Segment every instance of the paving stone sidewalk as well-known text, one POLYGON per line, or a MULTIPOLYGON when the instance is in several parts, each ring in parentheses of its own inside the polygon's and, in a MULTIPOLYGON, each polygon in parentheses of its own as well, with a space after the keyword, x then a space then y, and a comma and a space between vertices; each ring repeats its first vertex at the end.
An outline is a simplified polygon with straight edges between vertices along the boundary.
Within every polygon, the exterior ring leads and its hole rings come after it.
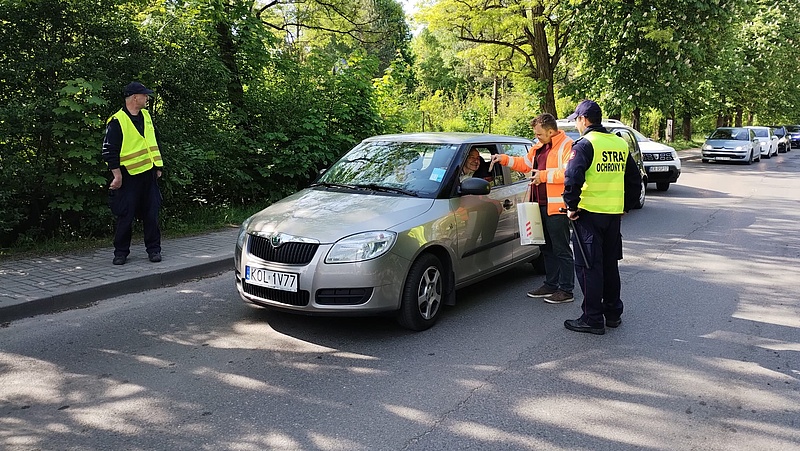
POLYGON ((233 269, 233 256, 238 228, 232 227, 219 231, 197 236, 162 240, 162 263, 149 263, 143 242, 133 242, 127 264, 119 266, 112 265, 113 246, 69 255, 38 257, 0 261, 0 324, 22 318, 86 305, 111 297, 175 284, 191 279, 219 273, 233 269))

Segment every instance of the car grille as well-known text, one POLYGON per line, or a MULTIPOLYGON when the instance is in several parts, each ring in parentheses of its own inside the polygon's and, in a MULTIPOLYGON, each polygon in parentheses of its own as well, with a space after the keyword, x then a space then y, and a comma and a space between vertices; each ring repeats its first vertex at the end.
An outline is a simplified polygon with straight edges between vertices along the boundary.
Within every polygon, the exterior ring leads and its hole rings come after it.
POLYGON ((305 290, 301 290, 297 292, 292 292, 280 290, 249 284, 243 280, 242 283, 243 290, 248 294, 259 298, 290 305, 297 306, 307 306, 309 302, 310 296, 309 292, 305 290))
POLYGON ((643 153, 644 161, 672 161, 674 160, 671 152, 664 152, 660 153, 643 153))
POLYGON ((284 243, 277 247, 273 246, 268 238, 255 235, 250 235, 249 240, 248 252, 252 255, 266 261, 280 263, 302 265, 308 264, 312 259, 319 246, 318 244, 311 243, 289 242, 284 243))
POLYGON ((316 303, 323 305, 353 305, 362 304, 368 301, 372 294, 373 290, 372 288, 346 288, 342 289, 321 289, 316 292, 316 303))

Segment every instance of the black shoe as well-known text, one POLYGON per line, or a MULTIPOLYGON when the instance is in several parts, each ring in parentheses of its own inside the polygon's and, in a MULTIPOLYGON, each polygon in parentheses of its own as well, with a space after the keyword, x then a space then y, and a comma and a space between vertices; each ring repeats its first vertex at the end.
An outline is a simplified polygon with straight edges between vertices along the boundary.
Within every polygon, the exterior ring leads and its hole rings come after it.
POLYGON ((566 320, 564 323, 564 327, 572 331, 589 333, 599 335, 603 335, 605 332, 605 328, 601 326, 602 327, 593 327, 589 325, 580 318, 576 320, 566 320))
POLYGON ((622 321, 620 317, 616 319, 606 319, 605 324, 607 327, 616 328, 620 326, 622 321))
POLYGON ((159 253, 151 253, 153 254, 149 254, 149 261, 152 262, 161 262, 162 260, 161 254, 159 253))
POLYGON ((126 263, 127 257, 125 256, 115 256, 112 262, 114 266, 115 265, 122 265, 126 263))

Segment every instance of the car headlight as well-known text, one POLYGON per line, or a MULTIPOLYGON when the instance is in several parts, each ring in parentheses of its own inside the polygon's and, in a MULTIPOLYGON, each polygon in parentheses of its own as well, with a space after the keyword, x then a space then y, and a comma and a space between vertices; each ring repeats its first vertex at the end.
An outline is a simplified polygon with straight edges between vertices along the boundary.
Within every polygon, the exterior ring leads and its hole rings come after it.
POLYGON ((396 238, 396 233, 388 231, 370 231, 346 237, 340 240, 333 245, 325 259, 325 263, 347 263, 363 261, 376 258, 384 254, 389 251, 395 242, 396 238))
POLYGON ((702 150, 711 150, 712 146, 708 144, 704 144, 702 147, 702 150))
POLYGON ((740 145, 742 146, 738 146, 734 149, 737 151, 746 151, 748 146, 744 145, 740 145))
POLYGON ((239 229, 237 240, 237 245, 239 248, 243 248, 245 239, 246 239, 248 226, 253 221, 253 215, 244 221, 241 225, 239 229))

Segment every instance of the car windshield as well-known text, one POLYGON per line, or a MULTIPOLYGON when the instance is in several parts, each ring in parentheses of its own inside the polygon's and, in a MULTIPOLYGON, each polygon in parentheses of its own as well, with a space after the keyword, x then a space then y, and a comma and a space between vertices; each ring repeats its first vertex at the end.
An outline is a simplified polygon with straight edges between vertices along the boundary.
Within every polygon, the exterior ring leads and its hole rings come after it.
POLYGON ((785 129, 782 127, 777 127, 779 128, 774 128, 774 134, 779 137, 783 137, 785 133, 785 129))
POLYGON ((800 132, 800 126, 792 125, 791 126, 787 126, 785 127, 788 132, 795 133, 800 132))
POLYGON ((741 129, 730 128, 726 129, 716 129, 708 139, 729 140, 737 140, 748 141, 750 138, 748 129, 741 129))
POLYGON ((757 137, 765 137, 763 138, 769 137, 769 133, 767 129, 759 128, 755 128, 753 129, 752 129, 757 137))
POLYGON ((344 187, 427 197, 432 197, 439 192, 440 187, 452 163, 459 147, 455 144, 405 142, 399 141, 369 141, 361 144, 346 154, 317 180, 315 184, 344 187))

